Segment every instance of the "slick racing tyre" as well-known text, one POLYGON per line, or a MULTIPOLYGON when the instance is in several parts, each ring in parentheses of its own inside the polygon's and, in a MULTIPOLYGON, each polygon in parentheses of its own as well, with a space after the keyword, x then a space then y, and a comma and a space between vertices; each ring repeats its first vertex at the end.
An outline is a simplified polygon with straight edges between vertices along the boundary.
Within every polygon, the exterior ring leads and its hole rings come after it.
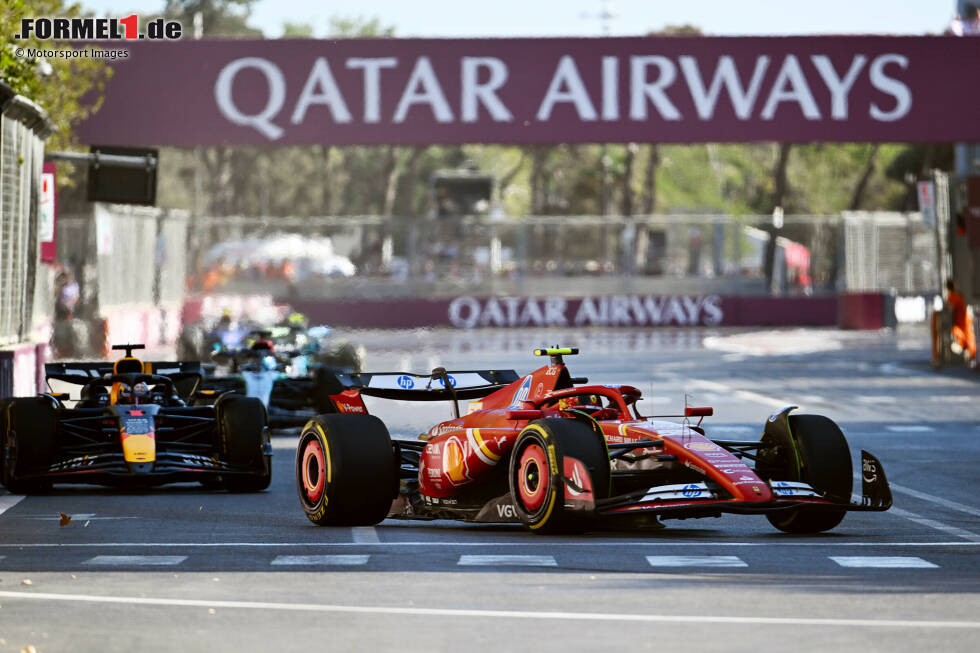
POLYGON ((232 465, 250 470, 250 473, 222 475, 221 479, 222 485, 225 489, 236 492, 251 492, 265 490, 271 483, 271 457, 269 453, 269 438, 265 407, 259 399, 237 395, 224 395, 215 404, 220 436, 220 448, 226 462, 232 465))
POLYGON ((3 429, 0 433, 0 444, 5 452, 0 470, 3 485, 13 494, 35 494, 47 492, 51 487, 50 480, 24 477, 46 471, 56 447, 57 419, 57 408, 53 399, 46 397, 11 398, 6 406, 6 418, 2 418, 3 429))
POLYGON ((375 416, 360 414, 329 414, 318 416, 308 422, 301 435, 296 458, 296 483, 301 504, 306 515, 313 523, 323 526, 352 526, 377 524, 385 518, 397 493, 398 481, 396 462, 389 433, 383 422, 375 416))
MULTIPOLYGON (((807 483, 834 501, 849 503, 853 484, 850 451, 844 435, 834 421, 820 415, 789 415, 788 422, 799 454, 801 466, 797 475, 796 465, 787 463, 779 476, 788 480, 797 480, 807 483)), ((830 530, 839 524, 845 516, 846 510, 815 507, 801 507, 790 510, 767 514, 767 518, 773 526, 784 532, 797 534, 814 533, 830 530)))
POLYGON ((584 527, 585 521, 581 514, 565 509, 564 457, 569 456, 582 462, 588 472, 596 499, 606 498, 609 492, 610 476, 610 464, 602 433, 588 423, 570 419, 542 419, 529 423, 521 433, 511 453, 509 468, 509 482, 512 499, 518 515, 526 528, 537 533, 555 533, 579 530, 584 527))

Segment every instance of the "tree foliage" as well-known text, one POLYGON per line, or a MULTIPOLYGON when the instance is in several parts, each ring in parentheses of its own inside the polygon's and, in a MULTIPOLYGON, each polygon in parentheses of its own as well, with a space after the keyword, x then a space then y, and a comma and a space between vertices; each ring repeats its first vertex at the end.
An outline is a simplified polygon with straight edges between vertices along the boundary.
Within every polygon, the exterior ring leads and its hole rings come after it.
POLYGON ((69 149, 76 144, 72 131, 73 126, 97 110, 101 103, 106 81, 111 75, 111 69, 102 60, 88 57, 66 58, 59 56, 44 57, 43 61, 25 56, 28 49, 42 49, 55 52, 73 49, 71 45, 50 40, 26 39, 13 39, 20 31, 20 19, 24 17, 44 16, 75 17, 84 15, 79 4, 66 5, 62 0, 3 0, 0 4, 0 79, 18 93, 32 100, 47 112, 55 127, 55 132, 46 145, 51 150, 69 149))

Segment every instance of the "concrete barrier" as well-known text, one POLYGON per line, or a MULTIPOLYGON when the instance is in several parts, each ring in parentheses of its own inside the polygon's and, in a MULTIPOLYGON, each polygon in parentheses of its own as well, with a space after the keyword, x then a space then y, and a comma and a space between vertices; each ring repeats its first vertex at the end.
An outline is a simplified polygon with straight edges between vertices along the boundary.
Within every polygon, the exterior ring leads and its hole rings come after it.
POLYGON ((837 325, 843 329, 872 330, 883 328, 885 324, 885 297, 882 293, 872 292, 864 293, 843 293, 838 296, 838 316, 837 325))

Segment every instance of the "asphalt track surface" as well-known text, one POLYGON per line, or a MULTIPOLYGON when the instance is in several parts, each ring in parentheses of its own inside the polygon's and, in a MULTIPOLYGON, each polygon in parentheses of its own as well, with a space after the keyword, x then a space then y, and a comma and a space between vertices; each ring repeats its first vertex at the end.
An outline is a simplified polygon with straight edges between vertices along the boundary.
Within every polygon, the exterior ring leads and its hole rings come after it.
MULTIPOLYGON (((980 375, 962 370, 931 371, 923 332, 664 330, 362 332, 351 337, 366 346, 369 371, 426 371, 439 364, 454 369, 505 368, 526 372, 542 363, 527 354, 532 347, 559 343, 583 348, 582 355, 566 359, 573 373, 599 383, 630 383, 645 391, 644 414, 677 413, 684 401, 715 406, 715 416, 706 421, 708 434, 727 439, 756 439, 768 414, 788 403, 837 420, 847 435, 855 462, 862 447, 879 456, 892 484, 896 505, 888 513, 852 513, 828 535, 799 537, 780 534, 758 515, 666 522, 667 529, 546 537, 525 533, 520 527, 389 520, 369 528, 317 528, 306 520, 297 501, 292 469, 296 436, 276 436, 273 487, 260 494, 230 494, 181 485, 141 492, 61 485, 50 495, 23 499, 0 490, 0 653, 32 645, 39 651, 481 651, 620 650, 701 651, 973 651, 980 636, 980 375), (59 512, 71 515, 72 523, 60 527, 59 512)), ((369 405, 399 437, 412 437, 449 413, 445 405, 373 401, 369 405)))

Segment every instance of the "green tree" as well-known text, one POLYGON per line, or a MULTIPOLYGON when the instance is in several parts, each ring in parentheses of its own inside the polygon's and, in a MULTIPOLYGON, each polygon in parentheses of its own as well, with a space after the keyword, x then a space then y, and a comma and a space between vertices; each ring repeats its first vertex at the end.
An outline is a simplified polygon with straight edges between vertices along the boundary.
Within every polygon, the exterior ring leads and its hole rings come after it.
MULTIPOLYGON (((24 52, 29 49, 42 49, 60 52, 83 47, 46 40, 28 39, 13 39, 20 31, 20 18, 38 16, 76 17, 83 15, 79 4, 66 5, 62 0, 31 0, 29 5, 23 0, 4 0, 0 5, 0 79, 18 93, 32 100, 46 110, 56 129, 46 145, 49 150, 69 149, 76 144, 73 127, 97 110, 102 101, 106 81, 111 75, 111 69, 101 59, 57 56, 45 59, 25 57, 24 52)), ((86 45, 90 49, 98 46, 86 45)))

